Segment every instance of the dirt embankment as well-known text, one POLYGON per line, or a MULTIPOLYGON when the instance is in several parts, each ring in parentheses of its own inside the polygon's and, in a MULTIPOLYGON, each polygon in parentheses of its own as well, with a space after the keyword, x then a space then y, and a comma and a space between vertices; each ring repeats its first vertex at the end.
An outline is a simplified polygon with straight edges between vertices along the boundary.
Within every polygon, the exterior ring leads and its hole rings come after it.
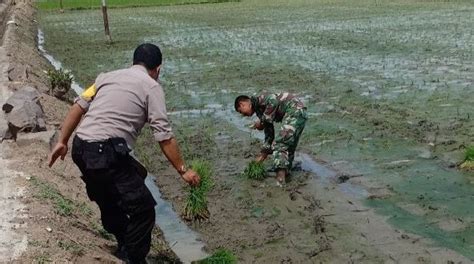
MULTIPOLYGON (((42 93, 41 102, 45 114, 48 131, 39 133, 19 134, 17 142, 5 141, 0 145, 0 183, 3 192, 0 198, 0 229, 0 262, 27 263, 65 262, 84 263, 122 263, 110 253, 115 249, 115 243, 109 234, 104 231, 100 223, 98 208, 88 200, 79 172, 69 156, 63 161, 58 161, 52 169, 48 168, 46 162, 52 136, 67 112, 70 105, 48 95, 48 81, 44 71, 52 67, 41 55, 37 48, 37 38, 38 26, 35 19, 36 13, 33 0, 0 1, 0 9, 2 13, 1 32, 5 32, 0 50, 0 63, 2 74, 0 100, 2 104, 12 92, 25 86, 32 86, 42 93)), ((174 258, 162 236, 160 230, 156 229, 151 256, 157 259, 163 254, 174 258)), ((0 124, 5 125, 3 113, 0 124)))

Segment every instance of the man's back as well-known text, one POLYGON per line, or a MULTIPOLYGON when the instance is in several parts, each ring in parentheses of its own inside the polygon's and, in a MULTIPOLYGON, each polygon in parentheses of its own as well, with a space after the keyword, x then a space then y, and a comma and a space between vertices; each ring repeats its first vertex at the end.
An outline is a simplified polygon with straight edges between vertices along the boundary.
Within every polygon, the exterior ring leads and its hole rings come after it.
POLYGON ((159 126, 159 130, 166 132, 171 133, 171 129, 166 118, 166 110, 163 91, 160 85, 148 75, 145 68, 139 65, 135 65, 130 68, 114 71, 99 75, 96 80, 95 85, 97 92, 92 99, 83 96, 77 101, 88 110, 84 118, 77 131, 77 135, 82 139, 88 141, 98 141, 110 138, 121 137, 125 139, 129 146, 133 146, 138 135, 145 122, 149 121, 156 126, 159 126), (157 120, 156 116, 161 116, 161 120, 157 120))

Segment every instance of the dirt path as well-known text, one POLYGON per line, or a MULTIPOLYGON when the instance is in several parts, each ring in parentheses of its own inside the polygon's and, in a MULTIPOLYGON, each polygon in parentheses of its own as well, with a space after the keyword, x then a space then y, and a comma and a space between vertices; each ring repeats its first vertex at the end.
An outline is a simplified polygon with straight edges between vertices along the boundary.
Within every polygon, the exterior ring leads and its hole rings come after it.
MULTIPOLYGON (((24 209, 25 207, 20 200, 24 192, 24 188, 19 186, 17 180, 21 174, 8 169, 9 165, 4 154, 7 145, 0 144, 0 235, 0 262, 8 262, 13 260, 20 256, 27 247, 26 234, 17 230, 23 221, 18 222, 17 220, 25 217, 24 209)), ((5 48, 2 40, 2 46, 0 46, 0 106, 4 103, 10 94, 8 87, 8 75, 7 71, 9 66, 5 48)), ((9 1, 3 1, 0 4, 0 15, 1 19, 0 24, 1 39, 3 39, 6 21, 9 17, 9 1)), ((2 133, 6 127, 5 119, 3 115, 3 110, 0 113, 0 133, 2 133)))

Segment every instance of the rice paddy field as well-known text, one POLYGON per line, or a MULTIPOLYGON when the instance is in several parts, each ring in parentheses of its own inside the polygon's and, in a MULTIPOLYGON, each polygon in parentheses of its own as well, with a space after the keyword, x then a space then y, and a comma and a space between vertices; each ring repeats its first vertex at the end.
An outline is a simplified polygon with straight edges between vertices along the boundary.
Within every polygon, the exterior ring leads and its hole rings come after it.
MULTIPOLYGON (((91 84, 99 73, 129 66, 134 48, 142 42, 156 43, 162 48, 164 59, 161 81, 167 95, 167 107, 184 154, 188 159, 204 157, 214 163, 217 185, 225 183, 232 176, 232 183, 248 181, 231 175, 241 174, 250 159, 240 152, 251 152, 255 142, 248 133, 243 133, 239 127, 252 121, 233 114, 233 99, 240 94, 251 94, 263 91, 288 91, 298 94, 306 103, 310 116, 297 151, 306 154, 342 175, 350 175, 348 182, 365 192, 352 195, 354 199, 383 219, 394 229, 427 240, 430 246, 448 249, 474 262, 474 172, 458 168, 465 159, 466 151, 474 145, 474 1, 385 0, 355 1, 331 0, 298 0, 292 1, 244 0, 239 2, 118 8, 108 10, 113 43, 106 42, 100 9, 56 11, 49 1, 37 1, 40 8, 39 25, 44 34, 46 50, 71 70, 78 82, 84 86, 91 84)), ((274 261, 264 257, 285 246, 274 242, 268 251, 247 253, 248 247, 231 247, 242 262, 274 261)), ((386 255, 374 253, 369 249, 377 247, 368 243, 369 261, 375 263, 393 261, 386 255)), ((137 147, 149 148, 150 133, 145 133, 137 147)), ((164 163, 148 161, 148 165, 158 172, 166 168, 164 163)), ((293 259, 300 263, 317 261, 320 255, 308 259, 298 256, 293 259)), ((313 196, 326 202, 332 198, 322 191, 313 196)), ((338 186, 336 179, 330 179, 329 186, 338 186)), ((211 215, 213 214, 212 194, 209 198, 211 215)), ((219 248, 208 237, 210 248, 219 248)), ((159 155, 157 151, 148 149, 150 155, 159 155)), ((335 260, 322 254, 326 261, 335 260)), ((297 182, 304 179, 296 175, 297 182)))

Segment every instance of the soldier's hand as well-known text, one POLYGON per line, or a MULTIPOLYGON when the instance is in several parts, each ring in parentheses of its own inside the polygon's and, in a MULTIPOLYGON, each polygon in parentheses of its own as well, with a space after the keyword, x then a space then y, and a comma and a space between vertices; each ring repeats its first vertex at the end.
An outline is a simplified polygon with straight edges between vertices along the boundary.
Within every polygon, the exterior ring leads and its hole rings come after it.
POLYGON ((259 163, 262 162, 267 158, 268 154, 262 153, 258 156, 257 157, 255 161, 259 163))
POLYGON ((189 185, 193 186, 197 186, 199 184, 200 180, 200 176, 195 171, 188 169, 182 176, 185 182, 186 181, 189 185))
POLYGON ((64 160, 66 153, 67 155, 68 149, 67 145, 62 143, 58 142, 53 149, 50 154, 48 158, 48 166, 51 167, 57 159, 59 157, 61 157, 61 160, 64 160))
POLYGON ((264 126, 259 120, 254 123, 252 128, 255 129, 259 130, 263 130, 264 128, 264 126))

